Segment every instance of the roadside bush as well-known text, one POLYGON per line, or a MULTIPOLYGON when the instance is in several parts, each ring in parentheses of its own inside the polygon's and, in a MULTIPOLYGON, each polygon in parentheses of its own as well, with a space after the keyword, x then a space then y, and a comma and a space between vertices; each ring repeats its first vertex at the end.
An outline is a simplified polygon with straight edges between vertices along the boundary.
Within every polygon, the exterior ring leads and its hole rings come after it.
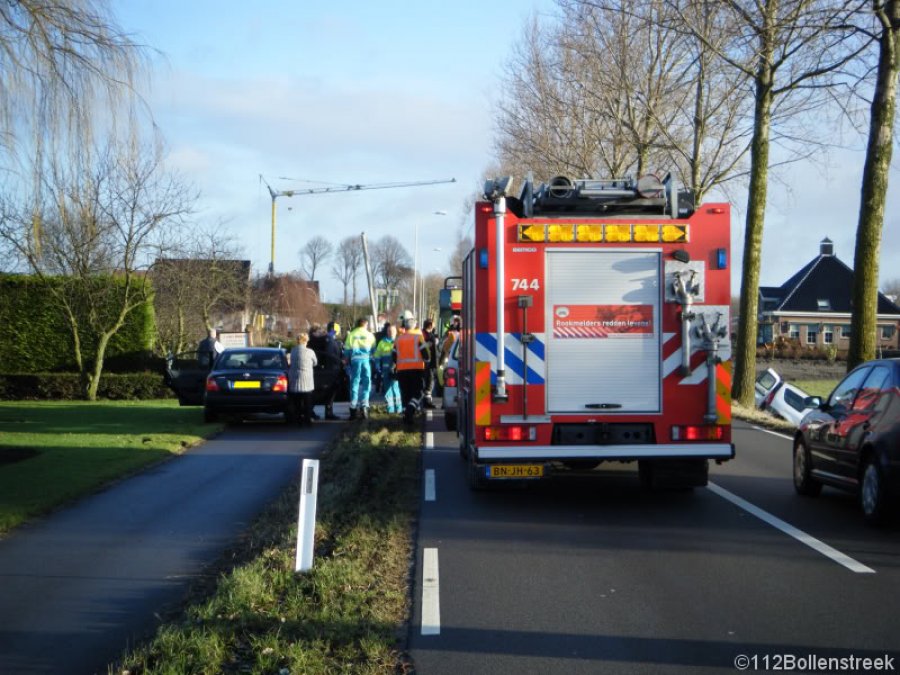
MULTIPOLYGON (((85 387, 78 374, 72 373, 40 373, 36 374, 0 374, 0 400, 80 400, 84 398, 85 387)), ((123 373, 102 374, 97 398, 115 400, 137 400, 167 398, 174 398, 174 393, 164 384, 162 376, 157 372, 123 373)))

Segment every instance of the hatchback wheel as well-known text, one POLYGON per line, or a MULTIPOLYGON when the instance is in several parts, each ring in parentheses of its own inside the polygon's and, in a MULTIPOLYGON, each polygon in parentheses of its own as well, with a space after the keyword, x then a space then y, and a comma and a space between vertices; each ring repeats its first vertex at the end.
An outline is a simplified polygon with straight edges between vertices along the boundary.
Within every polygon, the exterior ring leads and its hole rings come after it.
POLYGON ((793 477, 795 489, 798 494, 809 496, 818 496, 821 492, 822 484, 811 477, 811 460, 809 451, 802 438, 795 439, 793 455, 793 477))
POLYGON ((866 522, 877 523, 884 519, 886 498, 882 474, 873 454, 869 454, 863 462, 860 485, 860 502, 866 522))
POLYGON ((203 419, 205 423, 214 423, 218 420, 218 416, 216 412, 208 407, 204 407, 203 419))

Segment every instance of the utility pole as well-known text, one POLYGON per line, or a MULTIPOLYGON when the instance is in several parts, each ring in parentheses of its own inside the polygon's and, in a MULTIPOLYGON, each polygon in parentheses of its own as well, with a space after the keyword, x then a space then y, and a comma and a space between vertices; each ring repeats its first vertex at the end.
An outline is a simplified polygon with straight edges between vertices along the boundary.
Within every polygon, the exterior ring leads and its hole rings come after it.
POLYGON ((393 188, 423 186, 456 182, 456 178, 424 181, 401 182, 374 184, 349 184, 307 189, 275 191, 265 180, 260 173, 260 180, 266 184, 272 200, 271 209, 271 250, 270 263, 268 271, 269 276, 274 275, 276 216, 276 198, 281 197, 292 197, 305 195, 393 188))

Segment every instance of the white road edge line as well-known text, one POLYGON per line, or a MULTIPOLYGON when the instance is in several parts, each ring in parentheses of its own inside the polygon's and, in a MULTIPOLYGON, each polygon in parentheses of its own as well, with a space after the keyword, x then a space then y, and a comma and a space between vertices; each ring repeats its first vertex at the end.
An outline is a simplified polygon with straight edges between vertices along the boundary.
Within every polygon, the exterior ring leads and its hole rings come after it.
POLYGON ((423 578, 422 601, 421 635, 440 635, 439 578, 438 563, 438 548, 425 548, 423 552, 423 578))
POLYGON ((424 445, 425 449, 434 449, 434 432, 429 431, 425 433, 425 438, 424 445))
POLYGON ((432 421, 433 419, 433 411, 429 409, 425 410, 425 415, 426 421, 432 421))
POLYGON ((425 501, 432 502, 436 500, 435 471, 436 470, 430 469, 425 470, 425 501))
POLYGON ((708 489, 763 521, 850 570, 856 573, 874 574, 875 570, 857 561, 843 553, 754 505, 740 497, 713 483, 708 483, 708 489))

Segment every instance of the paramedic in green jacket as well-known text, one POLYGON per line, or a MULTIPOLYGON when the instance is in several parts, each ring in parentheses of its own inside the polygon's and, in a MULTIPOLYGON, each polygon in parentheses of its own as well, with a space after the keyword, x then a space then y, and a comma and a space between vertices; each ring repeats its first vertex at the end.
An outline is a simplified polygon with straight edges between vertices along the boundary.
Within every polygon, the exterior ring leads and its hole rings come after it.
POLYGON ((394 372, 394 359, 393 355, 394 345, 397 334, 397 327, 389 325, 385 335, 377 344, 374 355, 375 366, 381 376, 387 411, 389 414, 402 412, 401 398, 399 385, 394 372))
POLYGON ((344 342, 344 357, 350 368, 350 419, 354 419, 361 415, 363 419, 368 418, 369 399, 371 384, 371 359, 375 344, 375 337, 368 329, 368 319, 359 319, 354 329, 349 332, 344 342))

